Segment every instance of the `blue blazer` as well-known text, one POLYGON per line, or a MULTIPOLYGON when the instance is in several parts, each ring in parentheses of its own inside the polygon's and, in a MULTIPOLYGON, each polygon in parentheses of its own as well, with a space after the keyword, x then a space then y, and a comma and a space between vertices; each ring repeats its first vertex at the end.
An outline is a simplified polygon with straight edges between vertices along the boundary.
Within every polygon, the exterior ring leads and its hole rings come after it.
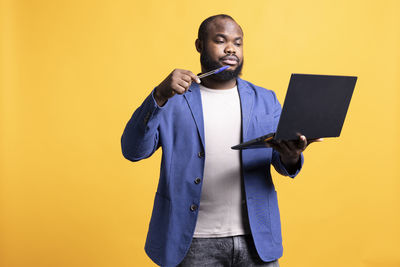
MULTIPOLYGON (((163 107, 158 106, 153 96, 154 90, 134 113, 126 126, 121 139, 122 151, 124 157, 131 161, 137 161, 150 157, 161 145, 162 149, 162 158, 159 182, 154 201, 154 205, 145 246, 145 250, 148 255, 156 264, 164 266, 176 266, 182 261, 190 246, 195 228, 200 200, 205 159, 207 155, 204 138, 204 129, 202 107, 199 85, 194 82, 185 94, 175 96, 169 99, 163 107)), ((270 148, 241 150, 241 160, 247 206, 251 232, 258 253, 263 261, 272 261, 281 257, 283 253, 280 218, 277 196, 270 173, 271 163, 280 174, 294 178, 300 170, 303 163, 303 155, 301 155, 301 164, 295 173, 289 174, 281 162, 278 152, 270 148)), ((238 77, 237 82, 241 105, 242 119, 242 141, 247 141, 276 130, 281 111, 281 107, 274 92, 255 85, 238 77)))

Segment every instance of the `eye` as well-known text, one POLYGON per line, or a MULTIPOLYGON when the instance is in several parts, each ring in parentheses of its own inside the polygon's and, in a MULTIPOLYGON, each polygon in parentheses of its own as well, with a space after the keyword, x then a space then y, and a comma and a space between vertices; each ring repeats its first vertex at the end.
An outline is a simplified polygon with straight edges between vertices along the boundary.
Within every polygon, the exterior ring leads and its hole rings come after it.
POLYGON ((241 46, 241 43, 235 43, 236 46, 241 46))

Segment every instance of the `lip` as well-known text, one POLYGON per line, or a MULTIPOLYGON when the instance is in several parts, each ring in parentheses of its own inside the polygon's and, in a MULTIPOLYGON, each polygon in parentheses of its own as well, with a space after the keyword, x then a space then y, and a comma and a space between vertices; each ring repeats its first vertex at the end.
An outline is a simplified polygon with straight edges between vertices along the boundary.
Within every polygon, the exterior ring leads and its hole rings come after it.
POLYGON ((226 60, 222 60, 221 62, 226 64, 227 65, 236 65, 237 63, 237 61, 236 60, 232 60, 224 59, 226 60))
POLYGON ((226 56, 222 58, 221 61, 223 63, 227 65, 235 65, 239 62, 238 61, 237 57, 233 56, 226 56))

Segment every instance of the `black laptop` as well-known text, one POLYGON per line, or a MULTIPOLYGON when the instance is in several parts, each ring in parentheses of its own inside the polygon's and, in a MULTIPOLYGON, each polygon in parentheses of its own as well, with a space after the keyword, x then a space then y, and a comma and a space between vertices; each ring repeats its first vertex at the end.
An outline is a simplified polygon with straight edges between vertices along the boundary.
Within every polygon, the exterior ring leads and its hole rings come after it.
POLYGON ((353 76, 321 75, 303 74, 292 74, 289 84, 277 129, 275 133, 270 133, 232 147, 232 149, 265 148, 267 143, 276 140, 296 140, 299 138, 298 134, 302 134, 308 139, 314 139, 328 137, 338 137, 340 135, 357 79, 357 77, 353 76))

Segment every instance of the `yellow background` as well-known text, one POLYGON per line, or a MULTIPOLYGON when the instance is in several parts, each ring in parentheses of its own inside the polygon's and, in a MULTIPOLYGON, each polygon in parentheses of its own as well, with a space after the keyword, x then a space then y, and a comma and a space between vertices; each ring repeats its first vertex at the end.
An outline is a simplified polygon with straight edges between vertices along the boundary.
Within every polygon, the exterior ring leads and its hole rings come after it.
POLYGON ((200 21, 211 15, 225 13, 232 15, 243 28, 245 61, 242 77, 258 85, 275 90, 282 104, 291 72, 303 73, 355 75, 359 77, 341 137, 310 145, 306 152, 304 169, 295 180, 274 174, 281 209, 284 253, 280 261, 281 267, 400 266, 400 177, 399 172, 400 152, 400 2, 387 0, 219 1, 127 1, 37 0, 33 1, 1 0, 0 13, 1 46, 0 77, 0 267, 94 267, 155 266, 145 254, 143 249, 158 179, 161 150, 145 161, 133 163, 123 159, 120 147, 120 138, 125 125, 133 112, 156 85, 175 68, 186 68, 196 73, 200 71, 199 56, 193 47, 200 21))

